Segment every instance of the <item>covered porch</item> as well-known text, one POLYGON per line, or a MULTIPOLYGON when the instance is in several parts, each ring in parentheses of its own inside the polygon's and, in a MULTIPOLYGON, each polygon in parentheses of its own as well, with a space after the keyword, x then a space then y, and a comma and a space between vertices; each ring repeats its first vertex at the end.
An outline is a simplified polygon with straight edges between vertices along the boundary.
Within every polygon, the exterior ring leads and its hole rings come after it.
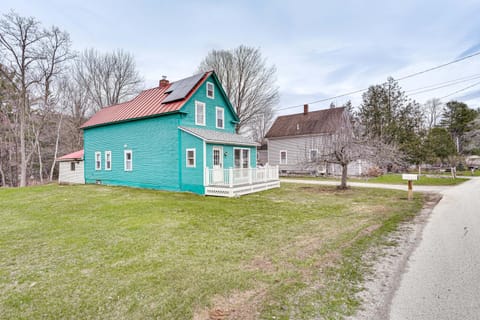
POLYGON ((230 168, 226 169, 222 168, 210 168, 206 167, 204 171, 205 173, 204 181, 205 189, 205 195, 229 197, 233 197, 261 191, 280 187, 279 173, 278 166, 265 166, 267 167, 253 168, 230 168))

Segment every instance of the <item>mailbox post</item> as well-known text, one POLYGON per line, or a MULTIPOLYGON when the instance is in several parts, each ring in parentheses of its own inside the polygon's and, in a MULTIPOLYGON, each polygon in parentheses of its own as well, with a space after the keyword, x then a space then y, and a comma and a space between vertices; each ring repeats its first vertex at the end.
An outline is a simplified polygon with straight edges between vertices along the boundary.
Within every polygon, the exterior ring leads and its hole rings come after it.
POLYGON ((402 174, 402 179, 408 181, 408 200, 412 200, 413 198, 413 181, 417 181, 418 179, 418 175, 414 174, 402 174))

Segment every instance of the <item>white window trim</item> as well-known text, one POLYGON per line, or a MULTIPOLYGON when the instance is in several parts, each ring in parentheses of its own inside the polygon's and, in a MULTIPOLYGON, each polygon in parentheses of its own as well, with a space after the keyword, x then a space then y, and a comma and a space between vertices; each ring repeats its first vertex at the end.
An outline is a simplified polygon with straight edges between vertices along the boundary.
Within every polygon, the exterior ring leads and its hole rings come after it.
POLYGON ((101 170, 101 161, 102 163, 101 158, 101 152, 97 151, 96 153, 95 151, 95 170, 97 171, 101 170), (97 161, 98 155, 99 157, 99 161, 97 161), (99 164, 99 166, 96 165, 99 164))
POLYGON ((133 154, 132 150, 124 150, 124 171, 133 171, 133 154), (130 169, 127 169, 127 153, 130 153, 131 156, 130 157, 131 159, 130 160, 131 164, 130 169))
POLYGON ((280 164, 288 164, 288 155, 287 150, 280 150, 279 157, 279 162, 280 164), (282 160, 282 153, 285 153, 285 162, 283 163, 282 160))
POLYGON ((205 126, 206 124, 206 104, 202 102, 198 101, 195 101, 195 124, 198 125, 205 126), (198 122, 198 116, 197 118, 198 113, 198 109, 199 107, 203 108, 203 122, 198 122))
POLYGON ((196 149, 194 148, 187 148, 186 151, 186 167, 189 168, 196 168, 196 149), (193 165, 190 165, 188 159, 189 161, 189 159, 188 155, 189 151, 193 151, 193 165))
POLYGON ((233 163, 235 168, 235 150, 240 150, 241 157, 240 160, 240 168, 244 169, 251 168, 251 157, 252 153, 250 148, 233 148, 234 150, 234 160, 233 158, 234 163, 233 163), (243 168, 243 150, 248 150, 248 166, 247 168, 243 168))
POLYGON ((112 155, 111 151, 105 151, 105 170, 107 171, 111 171, 112 165, 112 155), (107 166, 107 159, 108 159, 107 155, 109 155, 110 161, 110 167, 107 166))
POLYGON ((216 128, 220 129, 224 129, 225 127, 225 115, 224 108, 220 107, 216 107, 216 113, 215 111, 216 119, 216 128), (218 119, 219 121, 218 115, 218 111, 221 111, 222 117, 222 125, 220 128, 218 125, 218 119))
POLYGON ((206 82, 206 96, 211 99, 214 99, 215 95, 215 88, 212 82, 206 82), (210 84, 212 88, 212 96, 209 96, 208 93, 209 92, 208 88, 210 84))

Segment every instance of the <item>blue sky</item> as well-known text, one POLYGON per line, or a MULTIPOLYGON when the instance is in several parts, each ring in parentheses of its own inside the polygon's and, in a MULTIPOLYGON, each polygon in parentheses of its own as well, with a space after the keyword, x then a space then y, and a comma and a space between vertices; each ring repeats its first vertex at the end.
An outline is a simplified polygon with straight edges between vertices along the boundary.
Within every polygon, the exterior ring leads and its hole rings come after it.
MULTIPOLYGON (((300 112, 302 108, 283 108, 342 94, 385 81, 388 76, 400 77, 480 51, 480 2, 468 0, 454 1, 360 1, 238 1, 131 1, 47 0, 39 1, 1 0, 0 13, 7 13, 11 8, 21 15, 37 17, 45 26, 55 25, 70 33, 74 48, 78 50, 93 47, 103 51, 122 48, 134 54, 140 72, 145 79, 145 87, 154 87, 163 74, 173 81, 194 73, 203 57, 212 49, 229 49, 242 44, 260 48, 268 63, 276 66, 280 95, 279 114, 300 112)), ((480 55, 462 62, 400 82, 401 87, 408 91, 457 79, 480 74, 480 55)), ((433 97, 442 97, 478 82, 478 78, 433 91, 410 96, 422 103, 433 97)), ((480 84, 447 98, 463 99, 472 107, 480 107, 480 84)), ((331 102, 340 104, 351 98, 355 106, 361 102, 361 93, 311 105, 311 110, 327 108, 331 102)))

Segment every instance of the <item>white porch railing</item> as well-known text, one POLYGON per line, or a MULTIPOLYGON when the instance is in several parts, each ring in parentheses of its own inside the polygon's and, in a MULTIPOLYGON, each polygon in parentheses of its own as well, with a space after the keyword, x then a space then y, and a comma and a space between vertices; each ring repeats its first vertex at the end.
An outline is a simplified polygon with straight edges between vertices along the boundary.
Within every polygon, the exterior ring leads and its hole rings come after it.
POLYGON ((205 194, 212 196, 233 197, 280 187, 279 173, 278 166, 268 166, 260 168, 217 169, 205 168, 205 194))

